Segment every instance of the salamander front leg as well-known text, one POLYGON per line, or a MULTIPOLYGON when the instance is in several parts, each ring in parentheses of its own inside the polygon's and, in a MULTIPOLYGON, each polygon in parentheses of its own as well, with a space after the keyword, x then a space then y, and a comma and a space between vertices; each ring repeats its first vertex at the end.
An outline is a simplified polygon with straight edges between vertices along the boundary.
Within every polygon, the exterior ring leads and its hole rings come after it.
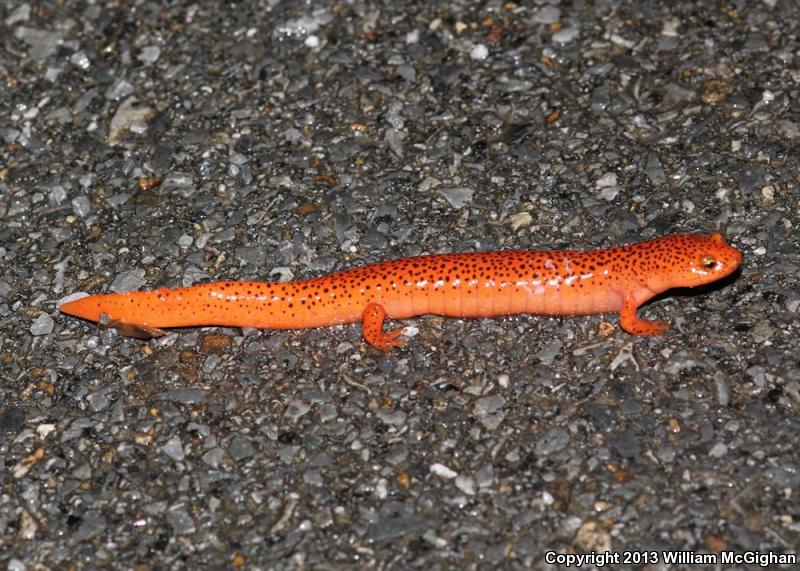
POLYGON ((362 315, 363 335, 364 339, 372 346, 382 351, 387 352, 393 347, 401 347, 405 345, 405 341, 398 338, 404 332, 404 328, 395 329, 388 332, 383 332, 383 323, 386 317, 386 312, 382 305, 372 302, 367 305, 364 310, 362 315))
POLYGON ((648 336, 660 336, 669 329, 668 325, 660 321, 652 321, 642 320, 637 317, 637 312, 638 306, 633 298, 625 298, 620 313, 620 326, 627 332, 633 335, 648 336))

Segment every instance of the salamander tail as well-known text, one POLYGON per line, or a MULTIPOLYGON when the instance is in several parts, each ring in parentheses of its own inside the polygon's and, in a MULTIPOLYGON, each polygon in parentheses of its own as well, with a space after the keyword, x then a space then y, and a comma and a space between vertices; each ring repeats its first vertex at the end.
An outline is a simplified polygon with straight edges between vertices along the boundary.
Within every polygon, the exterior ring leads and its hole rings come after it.
POLYGON ((63 304, 58 308, 60 312, 94 322, 99 322, 103 312, 102 303, 99 299, 103 296, 88 296, 73 300, 63 304))

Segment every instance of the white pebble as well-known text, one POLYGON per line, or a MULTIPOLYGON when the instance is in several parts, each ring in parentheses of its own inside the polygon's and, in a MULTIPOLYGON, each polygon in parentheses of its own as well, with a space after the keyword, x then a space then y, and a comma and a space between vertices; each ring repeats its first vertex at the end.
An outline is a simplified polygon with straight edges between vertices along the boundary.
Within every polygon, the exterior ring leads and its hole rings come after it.
POLYGON ((608 172, 599 178, 596 182, 596 187, 601 188, 612 187, 617 185, 617 177, 616 173, 608 172))
POLYGON ((559 8, 555 6, 543 6, 533 13, 532 18, 533 23, 549 25, 554 24, 559 21, 561 17, 561 13, 559 8))
POLYGON ((580 32, 578 28, 571 27, 569 28, 565 28, 553 34, 552 38, 554 42, 563 44, 568 43, 572 41, 577 38, 580 32))
POLYGON ((670 18, 665 21, 662 27, 661 34, 666 37, 678 37, 678 31, 681 21, 677 18, 670 18))
POLYGON ((488 56, 488 49, 485 45, 481 44, 476 44, 472 49, 470 53, 470 57, 474 60, 479 61, 485 60, 488 56))
POLYGON ((36 427, 36 431, 38 435, 42 438, 44 438, 51 433, 57 429, 56 425, 51 423, 46 423, 40 425, 36 427))
POLYGON ((719 442, 714 445, 709 452, 709 456, 716 458, 719 458, 723 456, 727 453, 727 446, 723 443, 719 442))
POLYGON ((439 463, 435 463, 430 466, 430 472, 444 479, 454 479, 459 474, 446 466, 439 463))
POLYGON ((78 196, 71 201, 73 212, 77 217, 83 218, 87 216, 91 211, 91 204, 87 196, 78 196))
POLYGON ((160 47, 156 46, 147 46, 142 49, 140 53, 137 57, 138 60, 146 64, 152 64, 156 62, 160 57, 161 51, 160 47))
POLYGON ((54 321, 50 315, 43 312, 35 319, 30 328, 30 333, 35 336, 46 335, 52 333, 54 326, 54 321))
POLYGON ((600 193, 600 198, 607 201, 612 201, 616 198, 620 191, 620 188, 617 186, 613 186, 609 187, 605 187, 600 193))

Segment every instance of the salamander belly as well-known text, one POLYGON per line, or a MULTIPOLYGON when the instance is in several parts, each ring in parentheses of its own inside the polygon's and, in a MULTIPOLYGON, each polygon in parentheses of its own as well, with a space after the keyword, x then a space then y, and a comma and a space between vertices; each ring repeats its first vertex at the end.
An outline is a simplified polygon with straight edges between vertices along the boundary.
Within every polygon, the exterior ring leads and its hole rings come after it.
POLYGON ((609 287, 580 287, 533 284, 522 278, 513 282, 498 283, 494 282, 459 284, 449 287, 421 287, 412 295, 388 295, 378 302, 383 304, 389 316, 395 319, 401 319, 418 315, 433 314, 455 317, 480 318, 515 314, 566 315, 592 314, 618 311, 622 305, 622 295, 609 287))

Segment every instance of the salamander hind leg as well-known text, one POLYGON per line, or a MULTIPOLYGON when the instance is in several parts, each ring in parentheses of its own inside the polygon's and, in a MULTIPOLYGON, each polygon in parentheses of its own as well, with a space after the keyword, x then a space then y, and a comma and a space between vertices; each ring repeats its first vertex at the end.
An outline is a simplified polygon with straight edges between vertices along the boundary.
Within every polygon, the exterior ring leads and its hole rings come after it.
POLYGON ((401 347, 405 345, 405 341, 398 338, 404 332, 404 328, 395 329, 388 332, 383 332, 383 323, 386 317, 386 312, 382 305, 373 302, 366 305, 362 315, 363 329, 363 337, 369 344, 378 349, 387 352, 393 347, 401 347))
POLYGON ((660 321, 650 321, 639 319, 637 315, 638 306, 632 298, 625 298, 620 313, 620 326, 627 332, 633 335, 646 336, 659 336, 666 332, 669 328, 667 324, 660 321))
POLYGON ((123 336, 144 340, 164 336, 166 332, 160 329, 141 325, 128 323, 116 320, 111 320, 106 324, 101 322, 101 327, 115 329, 123 336))

